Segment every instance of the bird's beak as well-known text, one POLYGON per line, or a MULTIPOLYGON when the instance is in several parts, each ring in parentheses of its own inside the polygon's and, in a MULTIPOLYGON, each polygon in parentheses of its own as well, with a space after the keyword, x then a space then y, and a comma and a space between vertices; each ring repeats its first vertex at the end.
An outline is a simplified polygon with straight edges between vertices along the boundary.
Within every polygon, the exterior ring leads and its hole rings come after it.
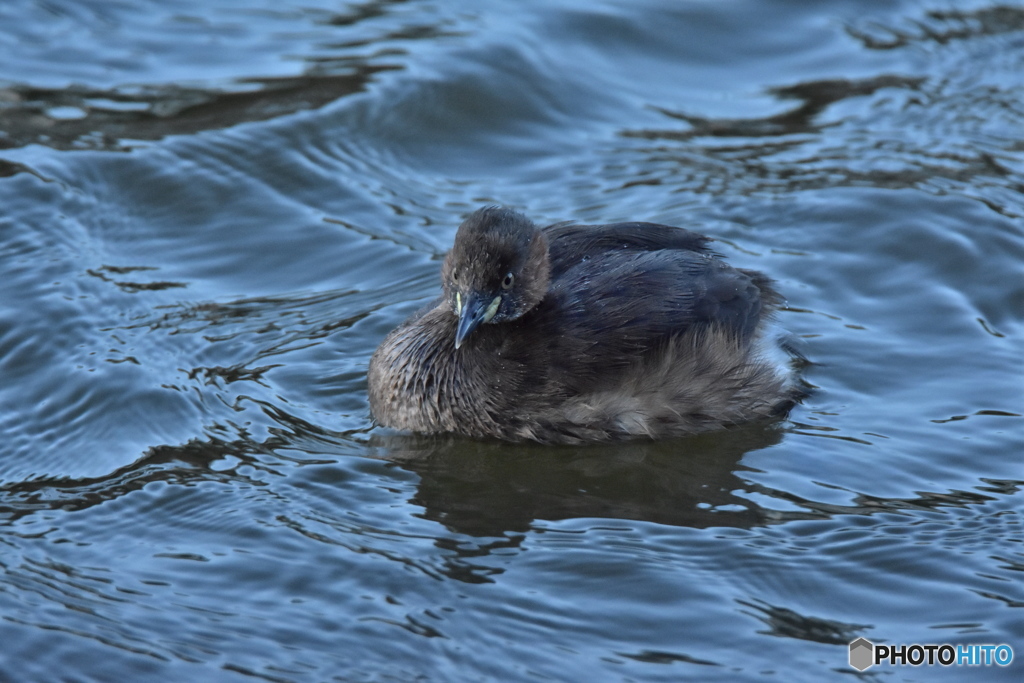
POLYGON ((501 302, 501 297, 499 296, 490 301, 474 292, 467 295, 465 303, 463 305, 461 295, 457 300, 461 305, 459 313, 459 320, 455 340, 455 348, 458 349, 469 335, 482 323, 487 322, 494 316, 501 302))

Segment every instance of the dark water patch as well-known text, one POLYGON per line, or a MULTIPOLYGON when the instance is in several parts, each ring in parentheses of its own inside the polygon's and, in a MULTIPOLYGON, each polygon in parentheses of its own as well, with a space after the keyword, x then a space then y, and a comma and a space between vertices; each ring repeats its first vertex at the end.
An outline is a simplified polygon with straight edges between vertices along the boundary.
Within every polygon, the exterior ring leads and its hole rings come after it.
POLYGON ((678 662, 689 664, 695 664, 705 666, 722 666, 722 664, 693 657, 688 655, 668 652, 648 651, 644 651, 636 653, 615 653, 619 656, 645 663, 662 664, 672 664, 678 662))
MULTIPOLYGON (((844 80, 814 82, 770 89, 769 94, 781 100, 798 100, 802 103, 792 110, 760 119, 734 120, 712 120, 663 109, 657 110, 666 116, 689 124, 690 129, 684 132, 649 130, 624 132, 625 136, 656 140, 663 139, 682 141, 699 137, 729 137, 752 138, 822 133, 822 128, 816 118, 830 106, 848 98, 872 95, 885 88, 900 88, 913 90, 923 82, 924 78, 907 78, 895 76, 882 76, 855 82, 844 80)), ((744 148, 752 152, 763 148, 758 145, 750 145, 744 148)), ((741 158, 741 148, 733 148, 729 150, 741 158)))
POLYGON ((162 281, 144 282, 120 281, 110 278, 104 271, 119 274, 142 270, 157 270, 157 268, 147 267, 118 267, 102 266, 98 269, 86 269, 87 274, 113 284, 123 291, 129 293, 133 293, 141 291, 151 291, 186 287, 187 283, 162 281))
POLYGON ((862 631, 869 627, 865 625, 849 624, 802 615, 786 608, 767 604, 762 602, 746 602, 742 600, 738 603, 751 610, 746 613, 762 621, 769 629, 763 633, 779 637, 800 639, 827 644, 844 646, 856 639, 862 631))
POLYGON ((355 68, 349 75, 309 75, 272 79, 243 79, 235 83, 243 92, 221 92, 205 89, 191 89, 175 86, 151 87, 142 92, 101 91, 75 87, 51 90, 21 86, 8 87, 0 97, 18 102, 16 107, 6 107, 0 114, 0 124, 4 129, 3 146, 8 148, 40 143, 61 150, 100 149, 110 151, 130 151, 134 141, 157 140, 170 135, 183 135, 230 127, 241 123, 265 120, 321 107, 345 96, 361 92, 376 73, 401 67, 380 65, 355 68), (79 113, 73 117, 58 114, 67 108, 79 113))
POLYGON ((992 36, 1024 30, 1024 10, 1010 5, 997 5, 969 10, 927 10, 922 17, 908 18, 890 25, 875 20, 852 23, 846 27, 849 34, 861 41, 866 48, 880 50, 900 49, 921 42, 932 42, 942 45, 953 41, 974 39, 983 36, 992 36))
MULTIPOLYGON (((974 413, 973 416, 988 416, 1011 417, 1023 417, 1022 414, 996 410, 979 410, 974 413)), ((972 415, 958 415, 943 419, 934 419, 931 421, 940 424, 968 419, 972 415)))

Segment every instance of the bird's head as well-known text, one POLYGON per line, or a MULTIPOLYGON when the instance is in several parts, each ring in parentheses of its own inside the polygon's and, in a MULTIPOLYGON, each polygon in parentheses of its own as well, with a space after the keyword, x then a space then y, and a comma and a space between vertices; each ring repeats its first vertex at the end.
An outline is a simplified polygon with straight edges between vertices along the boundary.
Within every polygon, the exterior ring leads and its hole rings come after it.
POLYGON ((454 346, 458 349, 479 325, 515 320, 534 308, 544 297, 548 289, 550 270, 547 239, 526 216, 510 209, 492 206, 477 210, 462 223, 457 232, 453 248, 446 257, 442 270, 443 286, 447 303, 459 318, 454 346))

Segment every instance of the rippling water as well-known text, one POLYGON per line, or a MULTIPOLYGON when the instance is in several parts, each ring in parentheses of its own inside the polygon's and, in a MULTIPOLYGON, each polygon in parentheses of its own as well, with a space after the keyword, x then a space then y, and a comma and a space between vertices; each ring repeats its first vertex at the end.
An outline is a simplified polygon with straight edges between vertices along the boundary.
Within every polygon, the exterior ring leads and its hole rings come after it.
MULTIPOLYGON (((977 2, 406 2, 12 1, 0 12, 0 680, 437 681, 474 680, 846 680, 848 642, 861 635, 877 643, 1009 643, 1017 648, 1012 666, 969 670, 971 677, 1020 681, 1024 635, 1024 5, 977 2), (769 273, 789 298, 780 322, 803 338, 811 396, 781 426, 736 429, 686 440, 584 448, 524 447, 397 435, 372 428, 365 395, 366 362, 383 335, 437 291, 439 263, 463 214, 488 201, 514 205, 541 222, 648 219, 711 233, 732 262, 769 273)), ((963 679, 963 669, 879 667, 892 680, 963 679)))

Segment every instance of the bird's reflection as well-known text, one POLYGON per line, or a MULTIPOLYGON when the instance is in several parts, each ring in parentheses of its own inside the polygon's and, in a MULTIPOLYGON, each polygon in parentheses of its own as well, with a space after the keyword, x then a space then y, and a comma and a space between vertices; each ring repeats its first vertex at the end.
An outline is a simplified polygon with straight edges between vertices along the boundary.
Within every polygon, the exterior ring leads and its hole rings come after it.
POLYGON ((425 508, 425 517, 439 522, 456 532, 477 536, 495 536, 529 529, 535 521, 580 518, 626 519, 697 528, 717 527, 750 527, 765 523, 766 515, 755 503, 732 492, 749 487, 737 473, 743 470, 740 460, 745 453, 779 443, 784 433, 778 428, 762 425, 749 426, 676 440, 583 447, 520 446, 460 439, 376 434, 369 443, 379 455, 417 474, 421 478, 415 497, 409 501, 425 508))

